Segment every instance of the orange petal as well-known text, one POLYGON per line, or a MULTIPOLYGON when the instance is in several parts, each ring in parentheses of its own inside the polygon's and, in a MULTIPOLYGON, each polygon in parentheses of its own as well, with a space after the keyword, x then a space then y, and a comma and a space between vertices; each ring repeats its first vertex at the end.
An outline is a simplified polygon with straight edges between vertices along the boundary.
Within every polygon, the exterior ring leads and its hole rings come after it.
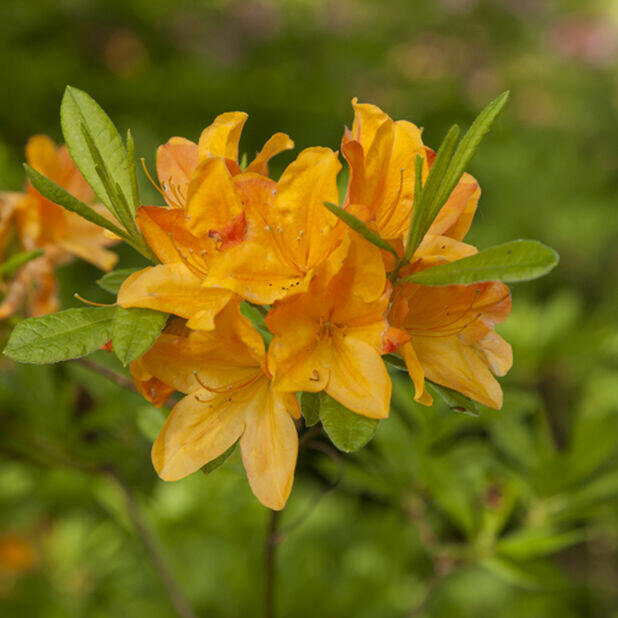
POLYGON ((25 150, 27 163, 37 171, 57 183, 62 172, 55 143, 47 135, 34 135, 28 140, 25 150))
POLYGON ((183 207, 187 194, 188 186, 198 164, 198 148, 195 143, 182 137, 172 137, 168 142, 157 149, 157 174, 168 204, 174 207, 183 207))
POLYGON ((485 337, 476 343, 476 348, 483 356, 493 373, 498 376, 504 376, 511 369, 513 362, 513 354, 511 346, 501 337, 497 333, 490 331, 485 337))
MULTIPOLYGON (((430 267, 441 263, 454 261, 475 254, 479 251, 473 246, 445 236, 436 236, 428 233, 421 242, 414 255, 413 262, 419 259, 423 261, 415 267, 414 271, 430 267)), ((405 269, 401 272, 408 274, 405 269)))
POLYGON ((203 281, 197 277, 182 263, 177 262, 146 268, 128 277, 122 285, 118 294, 118 305, 125 307, 143 307, 174 314, 189 319, 199 312, 201 328, 214 327, 214 318, 232 298, 232 294, 227 291, 203 287, 203 281))
POLYGON ((320 323, 297 311, 297 303, 290 301, 275 306, 265 319, 269 329, 275 336, 269 347, 268 354, 268 366, 273 376, 273 389, 291 392, 297 391, 316 392, 323 390, 328 382, 329 372, 326 355, 327 344, 319 339, 320 323))
POLYGON ((285 505, 291 491, 298 450, 298 434, 290 414, 294 414, 299 405, 293 393, 274 393, 265 385, 256 396, 250 411, 245 412, 246 428, 240 440, 242 459, 252 491, 263 504, 272 510, 281 510, 285 505))
POLYGON ((268 163, 271 158, 284 151, 289 150, 294 148, 294 143, 287 134, 281 133, 276 133, 267 141, 260 152, 256 156, 254 160, 248 166, 245 171, 257 173, 264 176, 268 176, 268 163))
POLYGON ((510 292, 504 284, 493 282, 486 282, 472 285, 430 286, 418 286, 406 283, 405 292, 409 308, 409 312, 400 326, 411 334, 433 336, 447 336, 459 334, 475 320, 481 317, 492 320, 500 321, 505 318, 510 307, 510 292))
POLYGON ((204 465, 222 454, 240 438, 245 426, 243 406, 230 404, 226 395, 211 395, 203 391, 188 395, 175 406, 153 445, 151 455, 154 468, 162 479, 168 481, 178 480, 198 470, 204 465))
POLYGON ((464 238, 470 227, 477 207, 481 192, 479 185, 473 177, 465 173, 436 217, 429 230, 428 234, 445 236, 460 240, 464 238))
POLYGON ((370 345, 353 337, 336 334, 333 338, 330 350, 330 377, 325 390, 329 395, 354 412, 372 418, 386 418, 389 412, 392 384, 386 368, 378 351, 370 345))
POLYGON ((413 337, 412 343, 427 378, 442 385, 455 390, 483 404, 498 410, 502 405, 502 391, 499 384, 493 376, 482 356, 471 346, 464 345, 455 335, 451 337, 413 337))
POLYGON ((130 372, 134 383, 138 391, 147 401, 151 402, 154 406, 159 407, 175 392, 174 388, 169 386, 159 379, 152 376, 146 367, 142 357, 130 364, 130 372))
POLYGON ((201 237, 207 236, 211 232, 220 230, 226 226, 243 211, 243 204, 229 171, 223 159, 219 158, 210 158, 200 164, 189 186, 186 209, 188 230, 196 236, 201 237))
POLYGON ((212 124, 203 131, 199 139, 198 148, 199 159, 201 163, 208 158, 213 157, 219 157, 238 161, 238 147, 241 133, 248 116, 245 112, 228 112, 217 116, 212 124))
POLYGON ((176 209, 170 210, 162 207, 146 206, 141 206, 136 213, 136 221, 148 244, 160 260, 164 263, 168 263, 180 261, 178 253, 170 237, 170 233, 172 228, 176 227, 176 222, 178 218, 184 217, 183 211, 176 209))
POLYGON ((401 349, 401 353, 404 360, 410 376, 415 387, 415 400, 425 405, 430 405, 434 402, 432 397, 425 388, 425 375, 422 366, 419 361, 413 346, 407 342, 401 349))
POLYGON ((207 388, 231 393, 236 392, 245 385, 254 383, 256 376, 264 375, 264 342, 247 319, 240 315, 237 304, 231 303, 216 317, 214 330, 208 331, 189 331, 175 332, 181 320, 171 323, 147 353, 141 358, 142 364, 150 376, 154 376, 179 391, 189 393, 207 388))
POLYGON ((303 150, 294 162, 287 167, 277 185, 277 194, 270 224, 281 229, 280 242, 284 245, 293 262, 304 270, 312 269, 326 258, 340 239, 341 235, 338 219, 323 206, 323 202, 338 203, 339 197, 337 178, 341 165, 335 152, 328 148, 315 147, 303 150))
POLYGON ((354 100, 355 119, 351 134, 362 147, 363 155, 358 151, 358 147, 349 142, 344 145, 344 153, 351 167, 351 180, 348 198, 352 201, 362 203, 371 209, 376 229, 383 238, 390 239, 400 238, 408 228, 414 193, 414 159, 417 154, 424 157, 425 153, 420 130, 414 125, 406 121, 395 122, 375 105, 359 104, 354 100))

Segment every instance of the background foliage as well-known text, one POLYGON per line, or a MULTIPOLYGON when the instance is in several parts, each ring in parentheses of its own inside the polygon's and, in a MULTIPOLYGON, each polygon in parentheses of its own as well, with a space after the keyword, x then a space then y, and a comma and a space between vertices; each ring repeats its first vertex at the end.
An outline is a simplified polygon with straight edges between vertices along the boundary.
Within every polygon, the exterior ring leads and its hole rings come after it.
MULTIPOLYGON (((480 180, 484 195, 470 237, 480 248, 516 237, 536 237, 559 250, 561 267, 535 284, 514 285, 514 314, 499 330, 515 347, 515 367, 505 380, 505 406, 501 413, 483 409, 480 419, 413 405, 409 384, 396 382, 393 412, 366 449, 343 458, 307 445, 300 460, 295 488, 281 523, 284 533, 278 555, 277 602, 280 616, 583 617, 618 616, 618 285, 618 179, 618 9, 612 0, 422 0, 417 2, 364 0, 29 0, 4 0, 0 9, 0 68, 5 96, 0 97, 0 188, 18 190, 23 182, 22 147, 29 135, 43 131, 60 140, 58 106, 67 82, 91 93, 122 129, 133 128, 139 154, 152 166, 155 147, 173 134, 195 138, 217 113, 238 108, 250 112, 242 149, 253 153, 274 130, 289 132, 299 148, 319 144, 337 148, 344 122, 351 123, 351 96, 379 104, 395 118, 408 118, 425 128, 425 143, 436 146, 453 120, 466 126, 483 105, 506 87, 512 90, 512 101, 473 161, 471 172, 480 180), (323 497, 308 517, 304 514, 318 497, 323 497), (341 482, 325 494, 342 471, 341 482)), ((146 524, 158 533, 171 568, 199 616, 235 617, 258 614, 266 512, 250 493, 236 453, 219 471, 167 485, 157 480, 149 461, 149 445, 163 417, 137 396, 72 362, 56 367, 16 366, 2 359, 0 381, 0 615, 41 617, 174 616, 126 511, 127 486, 143 510, 146 524)), ((60 269, 64 307, 77 305, 72 292, 103 302, 111 298, 92 283, 100 274, 82 263, 60 269)), ((141 264, 129 249, 122 252, 123 267, 141 264)), ((10 323, 0 326, 0 339, 5 340, 10 323)), ((99 362, 112 363, 103 351, 99 362)))

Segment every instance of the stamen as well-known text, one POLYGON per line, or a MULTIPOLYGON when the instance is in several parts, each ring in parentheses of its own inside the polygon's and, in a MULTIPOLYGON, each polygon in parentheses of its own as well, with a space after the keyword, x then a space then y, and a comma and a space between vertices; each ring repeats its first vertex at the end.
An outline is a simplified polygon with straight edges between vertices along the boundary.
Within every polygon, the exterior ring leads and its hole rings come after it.
POLYGON ((77 293, 76 294, 75 292, 74 297, 80 301, 86 304, 99 307, 111 307, 116 306, 116 303, 105 304, 92 301, 86 299, 77 293))

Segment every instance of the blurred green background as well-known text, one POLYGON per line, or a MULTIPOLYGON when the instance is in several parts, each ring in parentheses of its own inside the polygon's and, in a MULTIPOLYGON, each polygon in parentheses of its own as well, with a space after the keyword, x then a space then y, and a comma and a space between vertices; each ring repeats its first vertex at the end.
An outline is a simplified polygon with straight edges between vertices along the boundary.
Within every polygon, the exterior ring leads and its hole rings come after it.
MULTIPOLYGON (((139 154, 153 166, 155 147, 174 134, 194 138, 220 112, 239 109, 250 113, 241 148, 251 154, 273 131, 288 131, 300 149, 313 144, 338 148, 343 126, 351 123, 351 97, 378 104, 395 118, 407 118, 424 127, 424 141, 435 148, 452 121, 466 127, 478 111, 499 92, 511 88, 512 100, 470 166, 484 192, 469 240, 483 247, 517 237, 538 238, 560 251, 562 264, 542 281, 514 286, 512 316, 499 331, 514 345, 515 367, 504 380, 505 404, 501 412, 484 409, 479 420, 436 406, 430 410, 413 405, 409 382, 396 378, 393 411, 368 448, 343 458, 310 447, 302 451, 293 493, 282 519, 277 561, 276 598, 278 616, 569 618, 618 616, 618 4, 613 0, 419 0, 414 2, 367 0, 3 0, 0 10, 0 189, 18 190, 22 184, 23 145, 30 134, 43 132, 60 141, 58 107, 66 83, 82 88, 94 96, 122 129, 133 128, 139 154), (341 467, 343 477, 330 492, 341 467)), ((0 360, 0 616, 95 618, 176 615, 135 525, 135 514, 156 537, 160 553, 199 617, 229 618, 260 615, 267 511, 250 494, 237 454, 217 471, 168 485, 158 480, 149 462, 149 446, 164 417, 138 397, 73 362, 54 367, 16 366, 0 360)), ((64 306, 74 305, 73 292, 106 303, 113 299, 94 286, 97 270, 75 263, 60 270, 64 306)), ((138 263, 130 251, 121 251, 123 267, 138 263)), ((5 342, 10 324, 0 325, 0 339, 5 342)), ((294 155, 278 157, 279 168, 294 155)), ((147 199, 157 199, 144 182, 147 199)))

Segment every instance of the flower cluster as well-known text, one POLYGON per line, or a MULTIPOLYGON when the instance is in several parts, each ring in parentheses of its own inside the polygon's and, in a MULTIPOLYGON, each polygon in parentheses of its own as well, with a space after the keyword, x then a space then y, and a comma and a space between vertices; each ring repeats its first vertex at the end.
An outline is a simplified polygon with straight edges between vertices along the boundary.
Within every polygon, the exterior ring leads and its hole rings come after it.
MULTIPOLYGON (((118 256, 105 248, 116 241, 99 227, 66 210, 43 196, 29 182, 23 193, 11 192, 0 193, 0 263, 6 254, 19 252, 14 256, 37 257, 26 262, 6 281, 0 281, 0 291, 3 295, 0 305, 0 319, 8 317, 24 305, 30 315, 44 315, 58 310, 57 287, 54 272, 55 267, 66 263, 74 256, 81 258, 106 271, 114 267, 118 256)), ((56 146, 50 138, 44 135, 34 135, 26 144, 26 160, 30 166, 79 199, 87 203, 94 203, 94 194, 68 153, 66 146, 56 146)), ((94 208, 103 213, 103 206, 94 204, 94 208)))
POLYGON ((294 419, 301 417, 297 394, 323 392, 353 413, 380 420, 388 416, 392 383, 383 360, 385 354, 398 356, 410 374, 418 403, 432 404, 426 381, 454 390, 493 409, 502 406, 502 391, 495 377, 505 375, 512 363, 511 347, 493 329, 510 314, 510 290, 499 281, 433 286, 416 283, 410 277, 424 270, 478 253, 475 247, 463 242, 477 208, 481 188, 473 177, 464 173, 409 255, 410 227, 420 187, 436 162, 436 154, 423 143, 420 129, 408 121, 394 121, 376 106, 354 102, 354 123, 344 134, 340 149, 349 170, 347 189, 339 210, 353 217, 367 234, 351 228, 328 205, 340 204, 338 183, 342 167, 337 151, 321 147, 305 148, 276 180, 269 176, 269 158, 294 146, 287 134, 275 133, 249 165, 238 164, 239 140, 247 115, 237 112, 222 114, 203 131, 197 143, 175 136, 157 150, 157 172, 166 206, 141 206, 137 212, 136 223, 160 263, 137 272, 125 280, 118 294, 119 306, 147 308, 175 315, 147 353, 133 363, 130 369, 140 393, 159 406, 176 390, 186 394, 172 411, 153 447, 152 462, 164 480, 181 479, 223 454, 238 441, 252 491, 268 508, 282 509, 291 489, 299 444, 294 419), (249 305, 265 314, 268 346, 244 310, 249 305), (373 234, 383 244, 369 242, 373 234))

